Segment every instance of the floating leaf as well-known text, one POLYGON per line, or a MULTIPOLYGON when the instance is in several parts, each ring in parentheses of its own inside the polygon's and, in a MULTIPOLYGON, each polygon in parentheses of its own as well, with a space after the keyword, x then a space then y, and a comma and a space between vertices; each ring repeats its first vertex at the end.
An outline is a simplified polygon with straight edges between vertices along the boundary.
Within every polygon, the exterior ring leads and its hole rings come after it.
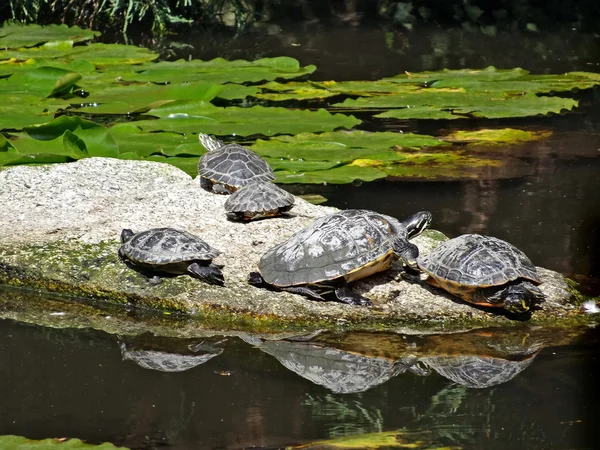
POLYGON ((317 68, 313 65, 302 67, 296 59, 288 57, 278 57, 274 58, 264 58, 253 61, 240 60, 230 61, 221 58, 217 58, 210 61, 194 60, 180 60, 172 62, 161 62, 141 65, 133 72, 123 77, 127 81, 138 81, 164 83, 169 82, 174 83, 200 81, 214 83, 233 83, 256 82, 281 78, 294 78, 310 74, 317 68))
POLYGON ((178 100, 195 101, 209 101, 216 97, 224 87, 220 85, 197 82, 180 84, 160 85, 149 83, 130 85, 111 85, 91 93, 85 100, 86 103, 98 104, 95 106, 90 106, 79 109, 79 111, 94 114, 124 114, 138 112, 145 112, 149 110, 178 100))
POLYGON ((117 447, 110 443, 105 443, 97 445, 85 443, 78 439, 56 439, 52 438, 40 440, 32 440, 20 436, 6 435, 0 437, 0 447, 4 449, 17 450, 59 450, 63 449, 76 450, 128 450, 124 447, 117 447))
POLYGON ((0 80, 0 94, 5 93, 28 95, 35 95, 41 97, 47 97, 61 93, 69 92, 76 82, 81 79, 81 74, 58 68, 50 67, 41 67, 35 69, 19 72, 9 77, 8 79, 0 80))
POLYGON ((94 43, 86 45, 73 47, 72 41, 62 41, 58 42, 49 42, 39 47, 31 48, 24 48, 16 50, 6 50, 0 51, 0 61, 13 59, 17 61, 26 61, 30 59, 38 59, 42 58, 51 59, 56 59, 66 63, 80 59, 84 59, 93 64, 98 68, 117 65, 128 64, 138 64, 156 59, 158 54, 145 48, 131 45, 108 44, 94 43))
POLYGON ((93 122, 76 117, 63 116, 51 122, 43 125, 27 127, 26 132, 16 134, 16 138, 10 141, 11 145, 22 155, 28 155, 36 160, 44 155, 55 155, 75 159, 92 156, 116 157, 119 153, 118 146, 106 128, 93 122))
POLYGON ((337 128, 351 128, 361 122, 354 117, 341 114, 332 114, 323 109, 317 111, 299 110, 290 110, 283 108, 269 108, 258 106, 247 108, 230 107, 226 108, 220 108, 205 102, 177 102, 177 104, 168 105, 149 111, 148 114, 162 118, 158 120, 147 120, 134 122, 141 128, 148 131, 173 131, 186 134, 202 132, 222 136, 233 135, 246 136, 254 134, 272 135, 277 134, 292 134, 310 131, 330 131, 337 128))
POLYGON ((333 169, 313 172, 303 172, 297 173, 285 170, 275 172, 276 178, 275 183, 285 183, 289 184, 293 183, 312 184, 344 184, 359 180, 362 181, 372 181, 380 178, 384 178, 388 175, 380 170, 370 167, 362 167, 346 165, 345 166, 332 168, 333 169))
POLYGON ((26 25, 16 22, 6 23, 0 28, 0 48, 10 49, 9 48, 29 47, 44 43, 51 41, 64 41, 81 42, 93 39, 101 34, 99 31, 85 30, 77 26, 68 27, 67 25, 51 25, 43 26, 32 24, 26 25))
POLYGON ((0 93, 0 130, 20 130, 27 126, 46 123, 54 119, 54 112, 59 108, 65 108, 70 104, 67 102, 62 102, 59 100, 51 99, 40 101, 38 97, 29 95, 16 95, 0 93))
POLYGON ((444 141, 451 142, 487 144, 510 144, 542 139, 550 136, 552 132, 542 131, 529 131, 507 128, 501 129, 486 129, 470 131, 464 131, 460 130, 444 137, 444 141))
POLYGON ((133 153, 143 157, 147 157, 151 155, 179 156, 186 155, 192 155, 199 156, 207 152, 199 143, 196 135, 183 135, 178 133, 166 132, 145 132, 133 123, 125 123, 116 125, 110 128, 109 132, 116 142, 119 148, 119 153, 133 153))
POLYGON ((505 96, 501 93, 439 93, 433 91, 420 94, 408 94, 400 96, 393 96, 362 98, 354 100, 349 99, 339 105, 347 107, 376 108, 396 108, 374 116, 380 118, 396 118, 400 119, 417 118, 434 118, 453 119, 471 117, 500 118, 513 117, 521 117, 552 113, 559 113, 564 110, 570 110, 578 105, 577 101, 567 98, 538 96, 534 94, 528 94, 517 96, 505 96))

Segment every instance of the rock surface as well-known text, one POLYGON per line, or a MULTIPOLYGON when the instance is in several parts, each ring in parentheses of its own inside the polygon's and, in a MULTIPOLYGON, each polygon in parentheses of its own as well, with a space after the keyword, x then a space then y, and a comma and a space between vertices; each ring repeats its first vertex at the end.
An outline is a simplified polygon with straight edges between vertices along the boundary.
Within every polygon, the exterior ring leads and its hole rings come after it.
MULTIPOLYGON (((373 300, 375 307, 363 308, 328 302, 314 302, 290 293, 274 292, 249 286, 245 280, 264 252, 317 218, 336 211, 332 208, 312 205, 298 198, 290 218, 278 218, 246 223, 234 223, 226 219, 223 206, 228 197, 209 193, 200 188, 198 180, 167 164, 102 158, 88 158, 73 163, 34 167, 20 166, 0 171, 0 226, 5 232, 0 235, 0 283, 66 293, 78 298, 87 297, 194 315, 222 327, 263 326, 278 328, 289 326, 321 327, 353 324, 368 327, 403 329, 467 329, 479 326, 512 322, 504 316, 470 306, 411 277, 403 277, 399 266, 355 284, 357 291, 373 300), (210 286, 187 276, 165 279, 159 285, 151 285, 144 278, 121 263, 117 256, 120 232, 124 227, 139 231, 149 228, 166 226, 185 230, 198 235, 222 252, 215 262, 224 265, 225 287, 210 286)), ((531 317, 532 322, 542 322, 577 315, 578 308, 571 303, 573 295, 561 274, 540 268, 541 287, 548 299, 531 317)), ((414 240, 423 252, 430 251, 443 237, 439 232, 429 231, 414 240)))

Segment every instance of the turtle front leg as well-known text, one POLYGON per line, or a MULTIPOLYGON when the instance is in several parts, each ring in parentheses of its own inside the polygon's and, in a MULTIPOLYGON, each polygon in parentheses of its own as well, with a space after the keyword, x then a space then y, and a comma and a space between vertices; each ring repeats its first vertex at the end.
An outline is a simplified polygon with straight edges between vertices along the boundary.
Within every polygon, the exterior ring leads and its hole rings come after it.
POLYGON ((222 273, 220 267, 214 264, 205 265, 201 265, 195 262, 188 266, 188 271, 190 275, 203 281, 207 283, 222 286, 224 285, 224 278, 222 273))
POLYGON ((348 286, 342 286, 337 288, 336 288, 334 292, 336 297, 340 302, 352 305, 361 306, 373 306, 373 303, 367 298, 359 294, 353 290, 348 286))
POLYGON ((414 244, 403 238, 398 238, 393 243, 393 251, 403 264, 405 266, 415 271, 419 271, 417 260, 419 253, 418 247, 414 244))

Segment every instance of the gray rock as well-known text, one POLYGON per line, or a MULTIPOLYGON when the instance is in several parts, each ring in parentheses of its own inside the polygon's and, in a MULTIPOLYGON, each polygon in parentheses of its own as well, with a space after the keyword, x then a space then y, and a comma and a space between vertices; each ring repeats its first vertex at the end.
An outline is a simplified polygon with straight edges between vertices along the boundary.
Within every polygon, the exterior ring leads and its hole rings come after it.
MULTIPOLYGON (((102 158, 89 158, 72 163, 47 166, 19 166, 0 171, 0 228, 6 231, 0 235, 0 283, 67 293, 75 297, 92 297, 149 308, 181 312, 235 327, 245 325, 278 328, 291 325, 312 328, 347 325, 395 329, 401 331, 459 329, 510 322, 506 317, 472 307, 412 277, 403 277, 399 266, 355 284, 357 291, 373 300, 375 306, 369 309, 330 302, 314 302, 293 294, 255 288, 246 283, 247 274, 256 268, 258 260, 265 251, 321 216, 334 212, 334 208, 312 205, 298 197, 291 218, 277 218, 247 223, 234 223, 227 220, 222 206, 228 197, 212 194, 200 188, 198 180, 167 164, 102 158), (224 265, 225 287, 211 286, 186 276, 166 279, 156 287, 120 262, 117 256, 120 232, 124 227, 137 231, 166 225, 196 234, 223 253, 213 262, 224 265)), ((562 275, 540 268, 541 288, 548 297, 541 310, 534 312, 531 320, 541 322, 563 317, 579 308, 572 304, 572 292, 562 275)), ((435 247, 444 236, 430 230, 414 240, 424 254, 435 247)))

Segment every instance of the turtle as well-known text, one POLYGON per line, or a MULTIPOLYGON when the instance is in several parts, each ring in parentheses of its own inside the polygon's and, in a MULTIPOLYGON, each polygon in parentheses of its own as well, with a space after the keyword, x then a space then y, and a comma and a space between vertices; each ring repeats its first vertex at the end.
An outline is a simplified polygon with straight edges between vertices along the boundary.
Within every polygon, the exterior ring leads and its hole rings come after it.
POLYGON ((213 193, 229 195, 239 188, 255 181, 271 181, 275 179, 274 172, 265 160, 254 152, 238 144, 225 144, 221 141, 204 133, 199 133, 199 139, 201 143, 208 151, 200 158, 198 167, 201 187, 213 193))
POLYGON ((227 217, 233 220, 250 220, 274 216, 286 213, 294 206, 295 196, 272 183, 263 181, 255 181, 240 188, 228 198, 224 205, 227 217))
POLYGON ((119 255, 124 262, 144 274, 151 273, 155 274, 170 275, 188 274, 210 284, 223 285, 224 281, 220 266, 212 263, 212 259, 218 256, 220 252, 195 235, 187 232, 169 228, 153 228, 136 234, 130 229, 123 229, 121 233, 121 240, 122 244, 118 251, 119 255))
POLYGON ((536 268, 525 254, 510 243, 494 237, 476 234, 465 234, 443 243, 426 255, 418 258, 417 262, 420 270, 429 275, 428 282, 470 303, 482 306, 503 308, 510 313, 519 314, 529 311, 532 305, 544 301, 544 294, 537 286, 541 284, 536 268))
POLYGON ((431 223, 431 213, 424 211, 414 214, 403 222, 389 216, 372 211, 359 209, 349 209, 321 217, 283 242, 268 250, 259 261, 258 272, 250 272, 248 279, 249 283, 256 286, 278 289, 306 296, 311 299, 321 301, 325 300, 322 295, 333 292, 336 299, 341 302, 354 305, 371 306, 372 302, 352 290, 347 283, 387 269, 394 259, 398 259, 415 270, 418 247, 407 240, 418 235, 431 223))

